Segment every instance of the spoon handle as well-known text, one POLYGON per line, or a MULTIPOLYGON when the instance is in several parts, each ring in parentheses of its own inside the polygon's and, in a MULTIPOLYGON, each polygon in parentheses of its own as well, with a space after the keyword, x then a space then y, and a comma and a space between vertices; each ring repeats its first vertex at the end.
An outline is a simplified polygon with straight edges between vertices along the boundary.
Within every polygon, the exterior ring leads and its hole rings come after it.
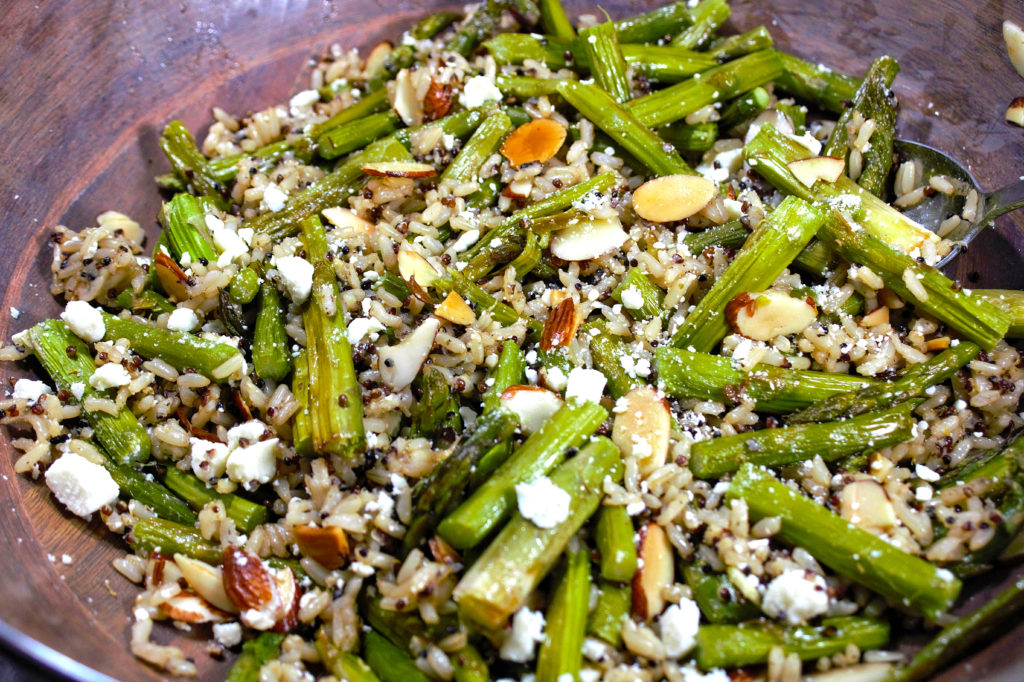
POLYGON ((989 224, 1001 216, 1018 208, 1024 207, 1024 177, 1017 180, 985 196, 984 215, 977 223, 981 225, 989 224))

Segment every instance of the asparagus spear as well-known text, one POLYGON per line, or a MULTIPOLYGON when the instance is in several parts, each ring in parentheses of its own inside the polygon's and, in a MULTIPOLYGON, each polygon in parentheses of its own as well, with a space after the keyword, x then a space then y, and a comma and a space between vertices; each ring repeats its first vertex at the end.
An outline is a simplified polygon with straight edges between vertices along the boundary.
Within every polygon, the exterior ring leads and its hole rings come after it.
POLYGON ((576 680, 582 663, 582 650, 587 621, 591 581, 589 556, 585 550, 568 553, 565 573, 556 589, 546 612, 545 637, 538 655, 536 678, 538 682, 558 682, 565 674, 576 680))
POLYGON ((672 40, 672 45, 687 49, 697 49, 705 45, 720 27, 727 21, 731 14, 731 10, 726 0, 702 0, 696 7, 691 10, 691 25, 677 34, 672 40))
POLYGON ((619 44, 614 25, 610 21, 581 30, 578 41, 581 51, 586 54, 586 60, 590 65, 591 73, 597 85, 619 103, 627 102, 632 98, 630 82, 625 58, 619 44))
POLYGON ((683 567, 682 573, 704 618, 712 624, 732 624, 755 619, 761 616, 761 610, 757 605, 749 601, 734 587, 726 574, 706 571, 704 565, 696 563, 683 567))
POLYGON ((159 518, 150 518, 137 521, 126 538, 133 551, 159 552, 168 556, 182 554, 217 566, 222 560, 222 551, 220 547, 204 539, 198 531, 192 527, 159 518))
POLYGON ((631 609, 632 595, 631 586, 602 581, 598 585, 599 589, 597 602, 588 620, 587 632, 616 648, 621 645, 621 632, 624 620, 628 618, 631 609))
POLYGON ((454 669, 454 676, 455 682, 490 682, 490 677, 487 664, 476 649, 470 643, 466 646, 452 654, 451 659, 454 669))
POLYGON ((306 331, 309 374, 309 407, 313 448, 316 452, 342 455, 351 458, 365 450, 366 442, 362 421, 362 398, 344 322, 344 312, 338 304, 339 295, 335 274, 327 258, 327 242, 323 227, 318 217, 312 216, 302 220, 302 238, 307 257, 314 265, 313 288, 309 303, 302 315, 306 331))
POLYGON ((851 524, 826 508, 784 485, 765 468, 746 463, 734 477, 726 494, 728 499, 743 499, 747 504, 752 521, 773 515, 781 520, 781 529, 776 537, 785 542, 804 548, 822 563, 838 573, 873 590, 887 599, 923 613, 931 619, 951 608, 960 590, 961 582, 948 571, 936 567, 924 560, 906 553, 878 537, 851 524))
POLYGON ((992 289, 986 290, 973 289, 972 293, 976 296, 982 298, 1001 310, 1010 317, 1010 326, 1006 334, 1007 338, 1024 338, 1024 291, 992 289))
POLYGON ((477 7, 474 13, 468 17, 448 40, 444 46, 445 51, 456 52, 467 58, 479 43, 496 30, 502 9, 501 3, 496 0, 484 0, 477 7))
POLYGON ((321 661, 324 666, 330 674, 345 682, 380 682, 378 677, 364 660, 354 653, 342 650, 331 643, 325 631, 322 627, 317 634, 315 645, 321 661))
POLYGON ((820 626, 787 626, 764 621, 758 621, 736 625, 719 624, 701 626, 698 631, 696 657, 698 666, 706 670, 723 667, 734 667, 764 663, 768 660, 769 652, 778 646, 787 654, 797 653, 802 660, 812 660, 844 652, 851 643, 862 650, 876 649, 885 646, 889 640, 889 625, 882 621, 863 617, 845 616, 824 619, 820 626))
POLYGON ((258 682, 260 678, 260 670, 264 664, 278 657, 285 635, 281 633, 263 632, 253 639, 245 643, 241 653, 232 666, 225 678, 226 682, 258 682))
POLYGON ((374 630, 400 649, 407 649, 414 638, 424 641, 438 641, 448 635, 459 627, 457 614, 443 610, 436 621, 428 624, 419 615, 417 611, 400 612, 383 608, 380 596, 363 590, 360 597, 360 612, 366 623, 374 630))
POLYGON ((223 374, 222 366, 240 353, 238 349, 231 345, 196 336, 190 333, 158 328, 147 324, 115 316, 102 312, 105 328, 104 340, 112 341, 123 339, 128 340, 131 350, 146 358, 163 360, 180 371, 192 369, 210 378, 220 381, 227 381, 229 376, 223 374))
POLYGON ((252 266, 240 269, 234 276, 229 286, 228 293, 232 302, 239 304, 249 304, 260 292, 260 276, 252 266))
POLYGON ((377 676, 383 680, 399 680, 411 682, 430 682, 428 677, 417 667, 415 662, 408 652, 394 645, 386 638, 373 629, 365 633, 363 644, 365 661, 377 676))
POLYGON ((310 386, 308 352, 303 348, 294 358, 293 373, 291 387, 292 392, 299 406, 292 419, 292 437, 293 447, 300 456, 311 456, 313 452, 312 429, 312 420, 310 406, 310 386))
POLYGON ((284 324, 283 310, 277 290, 271 285, 266 283, 261 286, 259 307, 252 342, 252 357, 255 372, 259 377, 277 382, 282 380, 291 372, 292 360, 288 347, 288 339, 284 324))
POLYGON ((558 92, 585 117, 589 119, 647 168, 656 175, 693 174, 692 168, 668 145, 626 108, 622 107, 608 94, 595 85, 582 83, 578 81, 559 81, 558 92))
POLYGON ((217 253, 209 240, 205 223, 204 201, 189 194, 182 193, 174 196, 161 210, 160 221, 166 233, 171 252, 175 259, 180 261, 186 253, 194 263, 204 259, 208 262, 216 262, 217 253))
POLYGON ((222 196, 224 190, 223 186, 213 178, 209 171, 207 159, 199 150, 191 134, 181 121, 173 120, 165 128, 160 139, 161 148, 179 179, 196 195, 222 196))
POLYGON ((469 482, 470 476, 482 457, 492 448, 506 441, 518 426, 518 419, 513 413, 500 407, 494 407, 483 414, 473 432, 447 457, 435 466, 431 473, 417 482, 412 491, 412 520, 403 540, 403 548, 407 552, 414 548, 434 529, 438 521, 456 509, 469 482))
POLYGON ((440 176, 440 182, 446 180, 455 185, 476 180, 481 166, 492 155, 498 150, 503 140, 513 128, 510 118, 504 111, 497 111, 480 123, 473 134, 440 176))
POLYGON ((681 152, 703 152, 711 149, 718 137, 719 131, 719 125, 713 121, 691 125, 681 124, 665 127, 658 131, 659 135, 674 146, 681 152))
POLYGON ((690 9, 687 2, 679 1, 658 8, 614 23, 621 43, 653 43, 664 37, 674 35, 682 28, 691 25, 693 21, 690 9))
POLYGON ((715 478, 737 469, 747 462, 764 466, 777 467, 810 459, 819 454, 825 461, 833 461, 851 454, 886 447, 913 439, 916 420, 912 412, 918 401, 907 401, 877 412, 868 412, 861 416, 830 422, 804 424, 780 428, 765 429, 697 442, 691 448, 689 465, 695 476, 702 478, 715 478))
POLYGON ((485 413, 499 408, 501 395, 509 386, 521 384, 526 366, 525 357, 520 347, 512 340, 507 340, 503 343, 497 364, 492 373, 493 382, 484 394, 483 399, 485 413))
POLYGON ((638 266, 630 269, 620 283, 612 293, 612 298, 623 305, 635 319, 646 320, 662 315, 665 311, 663 305, 664 293, 638 266), (638 308, 634 304, 636 294, 641 298, 642 303, 638 308), (623 294, 628 291, 635 292, 624 299, 623 294))
POLYGON ((155 314, 173 312, 176 306, 158 293, 149 289, 145 289, 138 293, 133 293, 131 289, 126 289, 119 294, 115 303, 122 308, 137 313, 141 311, 155 314))
POLYGON ((607 417, 607 412, 595 402, 570 400, 538 430, 527 439, 493 475, 439 525, 439 533, 455 547, 461 549, 475 546, 512 513, 516 505, 515 484, 530 481, 548 472, 562 461, 568 448, 577 447, 599 427, 607 417))
POLYGON ((623 44, 621 50, 626 62, 633 70, 635 74, 642 75, 652 81, 673 83, 681 81, 712 68, 717 64, 717 60, 711 55, 670 46, 623 44))
POLYGON ((712 227, 700 232, 689 233, 683 239, 683 244, 687 247, 691 254, 698 255, 702 253, 708 248, 715 246, 726 248, 737 248, 743 245, 751 233, 739 220, 733 220, 721 225, 712 227))
POLYGON ((378 89, 362 97, 359 101, 340 111, 321 123, 315 124, 306 132, 307 136, 317 144, 322 136, 337 128, 354 121, 362 119, 384 110, 389 106, 387 89, 378 89))
POLYGON ((523 518, 518 511, 464 575, 452 594, 462 615, 486 627, 497 627, 519 608, 556 562, 570 540, 599 506, 605 477, 618 481, 622 475, 621 456, 616 446, 607 438, 599 437, 551 474, 551 482, 571 496, 569 515, 564 521, 548 529, 543 529, 523 518))
MULTIPOLYGON (((220 493, 198 478, 191 474, 172 466, 167 468, 163 476, 163 482, 168 488, 186 501, 192 508, 199 510, 212 500, 218 500, 223 504, 226 515, 233 520, 238 528, 245 533, 250 533, 267 519, 267 508, 237 495, 229 493, 220 493)), ((161 517, 185 523, 194 523, 194 518, 190 522, 163 516, 161 513, 161 517)))
POLYGON ((723 312, 726 306, 739 293, 750 291, 761 291, 774 281, 813 237, 825 220, 825 211, 794 197, 788 197, 755 229, 727 269, 695 308, 686 317, 671 338, 671 344, 678 348, 690 348, 700 351, 710 351, 730 331, 723 312))
POLYGON ((729 130, 753 119, 766 109, 770 102, 770 95, 763 87, 758 86, 739 96, 723 109, 718 124, 724 130, 729 130))
POLYGON ((401 126, 401 121, 394 111, 388 110, 353 120, 333 128, 320 135, 317 140, 317 151, 320 156, 326 159, 334 159, 344 154, 360 149, 377 140, 396 131, 401 126))
POLYGON ((984 646, 1019 621, 1019 615, 1024 606, 1024 576, 1017 579, 972 613, 948 625, 930 642, 918 652, 908 665, 898 668, 892 679, 896 682, 914 682, 927 679, 947 666, 978 647, 984 646))
POLYGON ((783 70, 774 80, 778 88, 802 100, 811 102, 823 109, 840 115, 846 110, 846 103, 854 98, 860 83, 858 79, 836 72, 820 64, 812 64, 797 57, 780 51, 778 54, 783 70))
POLYGON ((123 496, 136 500, 144 504, 161 518, 181 524, 191 525, 196 522, 197 517, 187 503, 163 485, 128 465, 117 463, 105 456, 102 464, 117 484, 123 496))
POLYGON ((634 541, 634 525, 624 506, 618 505, 604 505, 599 512, 595 536, 595 540, 600 556, 600 574, 603 579, 624 583, 630 582, 636 572, 638 564, 637 550, 634 541))
MULTIPOLYGON (((506 326, 517 323, 521 319, 518 313, 510 306, 496 299, 469 278, 465 271, 449 269, 448 273, 451 281, 452 288, 466 300, 474 303, 479 314, 487 311, 493 319, 506 326)), ((527 327, 533 330, 539 331, 543 325, 531 318, 526 320, 527 327)))
POLYGON ((661 347, 655 353, 660 389, 673 397, 706 399, 732 403, 746 397, 756 400, 758 409, 774 413, 787 412, 807 406, 835 394, 873 384, 876 380, 860 376, 804 370, 795 370, 759 365, 749 373, 741 372, 733 367, 730 359, 686 350, 661 347))
POLYGON ((926 389, 944 382, 977 356, 981 348, 971 342, 962 342, 940 353, 926 362, 911 366, 900 377, 890 382, 882 382, 859 389, 833 395, 789 416, 787 424, 801 424, 853 417, 874 410, 882 409, 921 395, 926 389))
POLYGON ((419 386, 422 392, 420 399, 412 409, 412 422, 410 426, 410 436, 434 438, 444 435, 440 433, 445 425, 453 426, 453 437, 448 440, 449 446, 461 427, 461 419, 458 412, 459 404, 457 394, 452 391, 443 373, 428 366, 423 370, 418 378, 419 386))
POLYGON ((541 14, 541 22, 545 32, 562 39, 571 40, 575 37, 575 30, 567 15, 561 0, 540 0, 539 7, 541 14))
POLYGON ((608 391, 613 398, 618 399, 627 393, 634 387, 643 384, 642 380, 628 374, 623 365, 623 358, 630 356, 629 348, 626 344, 606 333, 602 332, 590 338, 590 350, 594 367, 600 371, 606 378, 608 391))
MULTIPOLYGON (((27 330, 27 339, 36 357, 53 380, 59 390, 73 396, 72 385, 80 385, 82 398, 78 402, 84 403, 89 397, 109 398, 111 391, 95 389, 90 383, 90 378, 96 370, 89 347, 73 334, 63 322, 55 320, 46 320, 27 330)), ((83 415, 93 430, 97 441, 117 464, 128 464, 147 460, 152 449, 148 433, 128 407, 124 407, 115 416, 101 411, 83 410, 83 415)))
POLYGON ((773 47, 773 40, 766 26, 759 26, 741 34, 722 37, 712 42, 707 53, 720 61, 732 59, 757 51, 773 47))

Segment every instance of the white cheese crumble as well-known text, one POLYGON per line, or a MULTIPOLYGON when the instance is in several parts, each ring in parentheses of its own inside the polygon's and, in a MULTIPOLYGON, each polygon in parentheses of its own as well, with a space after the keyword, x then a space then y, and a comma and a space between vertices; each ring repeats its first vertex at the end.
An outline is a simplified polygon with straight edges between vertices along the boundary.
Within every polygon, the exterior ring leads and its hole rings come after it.
POLYGON ((454 253, 460 253, 468 249, 474 244, 476 243, 480 236, 480 231, 477 229, 471 229, 461 234, 457 240, 452 244, 451 249, 454 253))
POLYGON ((206 481, 223 476, 229 451, 227 444, 214 442, 191 436, 190 440, 191 456, 191 467, 196 476, 202 480, 206 481))
POLYGON ((84 301, 68 301, 65 310, 59 317, 66 323, 72 332, 84 340, 90 342, 95 342, 101 340, 105 333, 105 325, 100 311, 84 301))
POLYGON ((523 517, 541 528, 549 529, 565 521, 569 515, 571 498, 569 494, 551 482, 549 478, 543 476, 529 483, 518 483, 515 487, 518 508, 523 517))
POLYGON ((351 320, 347 327, 347 334, 350 345, 354 345, 359 343, 368 336, 371 336, 371 340, 375 340, 378 332, 385 330, 384 324, 375 319, 371 318, 358 317, 351 320))
POLYGON ((117 387, 124 386, 131 382, 131 377, 125 368, 119 364, 113 363, 107 363, 97 368, 95 372, 89 377, 89 382, 92 387, 100 390, 117 387))
POLYGON ((216 641, 226 648, 230 648, 240 644, 242 637, 242 629, 240 624, 236 622, 230 622, 226 623, 217 623, 213 625, 213 636, 216 641))
POLYGON ((555 366, 556 367, 544 368, 544 377, 548 387, 557 392, 564 390, 566 388, 567 378, 564 372, 559 367, 555 366))
POLYGON ((928 501, 932 499, 933 495, 933 489, 929 486, 924 485, 918 486, 915 490, 915 496, 917 500, 922 501, 928 501))
POLYGON ((277 466, 276 448, 278 441, 276 437, 245 447, 240 447, 231 451, 226 460, 226 472, 229 478, 240 483, 249 483, 254 481, 262 484, 267 483, 275 477, 277 466))
POLYGON ((531 610, 527 607, 523 607, 513 615, 511 630, 506 636, 500 648, 499 654, 502 659, 514 662, 523 663, 528 662, 534 658, 535 644, 544 640, 545 619, 543 613, 531 610))
POLYGON ((607 379, 600 371, 592 369, 574 368, 570 372, 566 384, 566 400, 576 398, 582 401, 589 401, 598 402, 603 394, 607 379))
POLYGON ((917 477, 925 481, 930 482, 938 481, 941 477, 938 473, 926 466, 921 464, 915 464, 915 473, 917 477))
POLYGON ((621 302, 626 308, 634 310, 641 308, 643 306, 644 302, 643 296, 639 290, 633 286, 632 286, 622 291, 621 298, 621 302))
POLYGON ((287 194, 283 191, 275 184, 271 183, 264 188, 263 198, 262 202, 267 209, 272 212, 277 212, 283 209, 287 200, 287 194))
POLYGON ((42 395, 53 391, 45 382, 29 379, 22 379, 18 380, 15 384, 12 396, 15 399, 23 399, 31 403, 37 402, 42 395))
POLYGON ((119 487, 108 472, 101 465, 96 464, 73 452, 67 452, 49 466, 45 474, 45 482, 58 500, 73 513, 86 519, 105 505, 112 504, 119 495, 119 487))
POLYGON ((217 263, 219 267, 225 267, 238 258, 248 252, 248 247, 243 239, 237 234, 224 226, 223 221, 213 216, 206 216, 207 225, 211 230, 211 235, 215 245, 221 251, 217 263), (216 227, 218 222, 220 226, 216 227))
POLYGON ((294 111, 310 107, 321 99, 318 90, 311 89, 298 92, 289 99, 289 106, 292 110, 292 115, 297 115, 294 111))
POLYGON ((298 303, 304 302, 308 297, 311 291, 314 271, 314 266, 303 258, 296 256, 287 256, 276 259, 276 266, 281 278, 281 282, 292 301, 298 303))
POLYGON ((700 612, 696 603, 692 599, 684 598, 678 604, 669 606, 658 620, 662 642, 664 643, 667 655, 671 658, 678 659, 693 649, 696 644, 696 637, 700 620, 700 612))
POLYGON ((167 329, 174 331, 186 332, 190 332, 196 329, 200 323, 199 319, 192 309, 185 307, 178 307, 169 316, 167 320, 167 329))
POLYGON ((817 616, 825 614, 828 610, 828 596, 826 583, 822 577, 801 569, 788 569, 769 583, 763 597, 762 608, 767 615, 784 621, 793 625, 800 625, 817 616))
POLYGON ((463 106, 467 108, 476 108, 490 101, 501 101, 503 96, 492 80, 485 76, 476 76, 467 80, 464 85, 463 91, 460 96, 460 101, 463 106))
POLYGON ((76 400, 81 401, 84 394, 85 388, 84 382, 73 382, 70 386, 70 391, 72 395, 76 400))
POLYGON ((725 671, 720 669, 714 669, 705 674, 694 668, 680 668, 683 676, 683 682, 730 682, 731 679, 725 671))
POLYGON ((10 314, 13 319, 17 319, 19 318, 21 313, 19 309, 14 307, 10 307, 10 314))

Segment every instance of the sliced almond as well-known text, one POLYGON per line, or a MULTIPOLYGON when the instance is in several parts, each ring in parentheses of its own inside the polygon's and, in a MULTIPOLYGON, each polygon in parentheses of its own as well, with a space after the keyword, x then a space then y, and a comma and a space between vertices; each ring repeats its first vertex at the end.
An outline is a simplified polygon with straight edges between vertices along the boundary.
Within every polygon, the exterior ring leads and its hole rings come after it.
POLYGON ((1003 24, 1003 35, 1009 58, 1014 68, 1021 77, 1024 77, 1024 30, 1017 24, 1011 21, 1007 20, 1003 24))
POLYGON ((559 395, 549 390, 537 386, 521 385, 515 385, 508 388, 501 394, 500 401, 501 406, 515 413, 519 418, 521 430, 526 434, 531 434, 535 432, 556 412, 561 408, 563 401, 559 395))
POLYGON ((450 82, 443 82, 432 78, 423 100, 424 121, 434 121, 447 115, 450 111, 454 103, 453 90, 450 82))
POLYGON ((654 619, 664 610, 665 602, 663 591, 674 583, 674 570, 672 550, 666 534, 659 524, 649 523, 640 529, 640 537, 638 555, 642 562, 632 581, 632 610, 635 617, 648 621, 654 619))
POLYGON ((393 109, 407 126, 418 125, 422 120, 422 105, 417 93, 417 87, 413 80, 412 73, 409 69, 402 69, 395 75, 394 84, 390 88, 393 109))
POLYGON ((929 351, 944 350, 949 348, 952 340, 947 336, 943 336, 926 341, 925 346, 926 350, 929 351))
POLYGON ((812 299, 792 297, 788 292, 776 290, 769 290, 759 293, 743 292, 732 299, 726 307, 725 313, 727 322, 734 332, 755 340, 768 341, 782 335, 798 333, 804 330, 816 319, 817 309, 812 299))
POLYGON ((669 222, 681 220, 696 214, 707 205, 716 194, 717 188, 714 182, 701 176, 677 174, 656 178, 641 185, 633 192, 633 208, 640 217, 653 222, 669 222))
POLYGON ((514 181, 505 186, 502 190, 501 194, 507 198, 523 200, 529 197, 531 191, 533 186, 533 182, 532 177, 524 180, 514 181))
POLYGON ((378 367, 383 381, 393 390, 397 391, 409 386, 416 377, 432 348, 437 333, 440 328, 440 321, 434 317, 430 317, 408 335, 399 344, 382 348, 378 351, 378 367))
POLYGON ((301 602, 302 590, 290 568, 271 569, 278 591, 281 596, 282 610, 276 614, 277 618, 273 628, 274 632, 283 633, 292 630, 298 623, 298 615, 301 602))
POLYGON ((401 178, 426 178, 436 176, 436 169, 429 164, 414 162, 391 161, 389 162, 380 162, 368 163, 361 166, 361 170, 368 175, 376 177, 401 178))
POLYGON ((435 314, 439 317, 455 324, 464 325, 469 325, 476 321, 476 316, 473 310, 457 292, 451 291, 440 305, 435 310, 435 314))
POLYGON ((845 170, 845 160, 840 158, 828 156, 812 157, 797 160, 789 163, 788 167, 801 183, 808 187, 813 187, 818 180, 833 183, 841 177, 845 170))
POLYGON ((1024 97, 1016 97, 1011 103, 1006 112, 1005 117, 1006 121, 1016 124, 1016 125, 1024 127, 1024 97))
POLYGON ((871 328, 880 326, 884 324, 888 324, 890 320, 890 312, 889 308, 883 305, 876 308, 863 316, 861 323, 862 327, 871 328))
POLYGON ((840 514, 848 521, 866 530, 872 530, 883 531, 893 527, 897 524, 896 512, 883 487, 873 480, 862 479, 852 482, 845 486, 840 493, 840 514))
POLYGON ((506 138, 501 147, 501 152, 510 162, 513 166, 518 167, 531 162, 545 162, 554 157, 565 141, 567 134, 566 128, 556 121, 549 119, 535 119, 519 127, 506 138))
POLYGON ((152 552, 146 566, 145 583, 146 588, 151 590, 156 589, 164 585, 176 582, 181 577, 181 573, 178 569, 174 562, 158 552, 152 552))
POLYGON ((428 546, 435 561, 448 565, 451 565, 460 562, 461 558, 457 551, 439 535, 435 535, 428 540, 428 546))
POLYGON ((366 79, 371 79, 383 72, 386 66, 387 59, 391 54, 393 50, 393 45, 387 41, 383 41, 376 44, 367 55, 363 65, 363 71, 366 79))
POLYGON ((223 580, 226 596, 239 611, 256 611, 271 614, 283 611, 283 606, 275 578, 260 558, 253 554, 232 546, 224 548, 222 566, 223 580))
POLYGON ((229 619, 229 614, 213 606, 197 595, 184 592, 178 594, 159 604, 158 608, 167 617, 177 621, 196 624, 201 623, 220 623, 229 619))
POLYGON ((568 261, 580 261, 599 257, 621 247, 628 238, 628 234, 624 231, 618 218, 604 218, 587 220, 558 231, 553 234, 550 246, 551 253, 558 258, 568 261))
POLYGON ((294 531, 297 544, 301 553, 317 562, 330 571, 343 566, 349 553, 349 546, 344 531, 338 527, 319 527, 304 525, 295 527, 294 531))
POLYGON ((414 280, 421 286, 430 287, 439 276, 436 269, 420 254, 403 243, 397 255, 397 262, 400 276, 408 283, 414 280))
POLYGON ((349 228, 356 232, 366 234, 372 233, 376 227, 372 223, 362 218, 351 209, 334 206, 326 208, 322 210, 322 215, 334 226, 340 228, 349 228))
POLYGON ((671 412, 664 398, 653 387, 642 386, 631 389, 616 403, 612 434, 612 439, 626 457, 636 457, 642 475, 648 473, 664 465, 667 459, 672 422, 671 412))
POLYGON ((188 298, 187 286, 189 278, 179 265, 168 255, 162 252, 154 254, 153 265, 158 279, 163 289, 172 300, 184 301, 188 298))
POLYGON ((565 298, 553 309, 545 322, 540 341, 540 348, 544 351, 549 351, 555 348, 569 345, 574 337, 579 324, 579 319, 574 302, 571 298, 565 298))
POLYGON ((228 596, 224 587, 223 573, 220 567, 212 566, 206 563, 181 554, 175 554, 174 560, 183 577, 190 587, 205 600, 217 608, 230 613, 237 613, 237 608, 228 596))

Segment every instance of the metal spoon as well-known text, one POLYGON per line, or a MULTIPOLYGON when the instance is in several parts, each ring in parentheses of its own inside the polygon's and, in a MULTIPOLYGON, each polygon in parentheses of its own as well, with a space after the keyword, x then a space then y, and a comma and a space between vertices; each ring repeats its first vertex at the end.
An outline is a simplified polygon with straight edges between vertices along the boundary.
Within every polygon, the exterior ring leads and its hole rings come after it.
MULTIPOLYGON (((917 159, 921 161, 925 178, 935 175, 945 175, 962 184, 966 190, 973 188, 978 194, 977 218, 973 223, 964 220, 945 237, 955 243, 950 252, 937 265, 942 267, 958 254, 986 227, 990 225, 999 217, 1018 208, 1024 207, 1024 178, 1019 179, 993 192, 985 193, 969 171, 956 160, 942 152, 924 144, 903 140, 896 140, 894 147, 899 157, 905 160, 917 159)), ((937 191, 912 207, 902 210, 905 214, 933 232, 938 232, 940 224, 951 215, 961 215, 966 197, 962 194, 951 196, 937 191)))

